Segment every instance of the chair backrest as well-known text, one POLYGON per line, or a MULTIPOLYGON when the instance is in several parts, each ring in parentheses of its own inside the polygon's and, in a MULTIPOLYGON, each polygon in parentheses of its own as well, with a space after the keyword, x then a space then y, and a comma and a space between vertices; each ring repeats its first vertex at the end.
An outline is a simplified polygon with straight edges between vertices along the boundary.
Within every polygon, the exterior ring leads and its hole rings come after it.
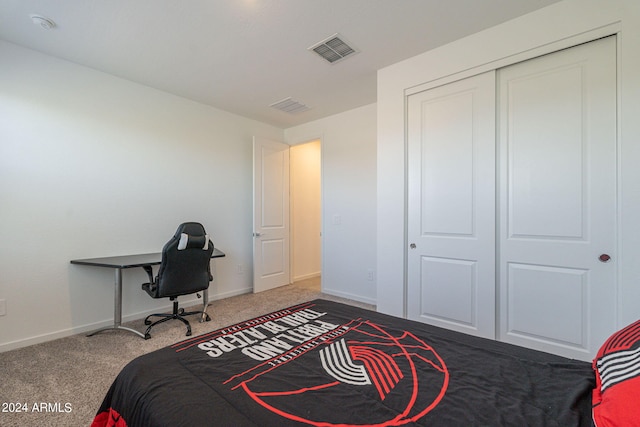
POLYGON ((193 222, 188 222, 180 225, 175 234, 164 246, 162 252, 162 261, 156 279, 156 298, 177 296, 191 294, 207 289, 211 280, 210 265, 211 256, 214 248, 202 224, 193 222))

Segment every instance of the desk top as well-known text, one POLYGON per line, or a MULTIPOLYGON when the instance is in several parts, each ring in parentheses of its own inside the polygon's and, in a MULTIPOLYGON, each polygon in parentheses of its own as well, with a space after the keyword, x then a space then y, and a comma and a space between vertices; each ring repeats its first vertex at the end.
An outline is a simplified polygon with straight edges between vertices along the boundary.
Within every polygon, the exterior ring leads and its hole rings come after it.
MULTIPOLYGON (((85 265, 123 269, 137 267, 161 264, 162 255, 159 251, 158 253, 142 254, 106 257, 86 259, 78 259, 69 261, 73 264, 85 265)), ((216 248, 215 248, 212 254, 211 258, 215 258, 226 257, 225 253, 216 248)))

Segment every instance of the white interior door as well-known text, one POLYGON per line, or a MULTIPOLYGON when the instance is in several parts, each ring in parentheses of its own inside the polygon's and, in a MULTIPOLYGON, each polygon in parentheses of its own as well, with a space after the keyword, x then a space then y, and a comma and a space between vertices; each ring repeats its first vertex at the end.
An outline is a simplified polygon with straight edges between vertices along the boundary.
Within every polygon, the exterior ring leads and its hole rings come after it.
POLYGON ((489 338, 495 338, 495 72, 487 73, 411 95, 408 101, 408 266, 407 312, 410 319, 489 338))
POLYGON ((499 71, 500 221, 499 261, 500 271, 500 340, 588 361, 615 327, 616 309, 616 59, 615 38, 611 37, 508 67, 499 71))
POLYGON ((254 283, 254 292, 259 292, 285 285, 290 283, 289 217, 290 213, 289 200, 289 145, 280 142, 254 137, 253 143, 254 165, 254 184, 253 188, 254 204, 254 213, 253 217, 254 227, 253 263, 254 283))

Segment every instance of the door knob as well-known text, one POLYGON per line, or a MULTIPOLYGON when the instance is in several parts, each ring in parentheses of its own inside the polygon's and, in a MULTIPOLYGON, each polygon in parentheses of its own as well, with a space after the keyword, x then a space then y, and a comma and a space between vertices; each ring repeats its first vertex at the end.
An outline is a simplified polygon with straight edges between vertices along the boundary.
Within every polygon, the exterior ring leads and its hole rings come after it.
POLYGON ((601 254, 598 259, 602 262, 605 263, 609 261, 610 261, 611 258, 610 255, 606 254, 601 254))
POLYGON ((254 237, 258 237, 262 236, 262 233, 258 232, 254 232, 253 235, 254 237))
POLYGON ((416 248, 416 244, 415 243, 411 243, 410 246, 411 249, 415 249, 416 248))

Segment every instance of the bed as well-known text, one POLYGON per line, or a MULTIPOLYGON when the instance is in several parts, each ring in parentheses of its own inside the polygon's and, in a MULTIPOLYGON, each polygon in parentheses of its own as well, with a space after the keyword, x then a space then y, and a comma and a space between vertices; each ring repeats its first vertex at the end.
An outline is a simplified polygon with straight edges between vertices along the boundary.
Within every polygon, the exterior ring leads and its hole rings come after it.
POLYGON ((597 379, 591 364, 475 337, 326 300, 314 300, 195 337, 137 358, 128 364, 114 380, 91 426, 403 426, 592 426, 592 395, 597 379))

